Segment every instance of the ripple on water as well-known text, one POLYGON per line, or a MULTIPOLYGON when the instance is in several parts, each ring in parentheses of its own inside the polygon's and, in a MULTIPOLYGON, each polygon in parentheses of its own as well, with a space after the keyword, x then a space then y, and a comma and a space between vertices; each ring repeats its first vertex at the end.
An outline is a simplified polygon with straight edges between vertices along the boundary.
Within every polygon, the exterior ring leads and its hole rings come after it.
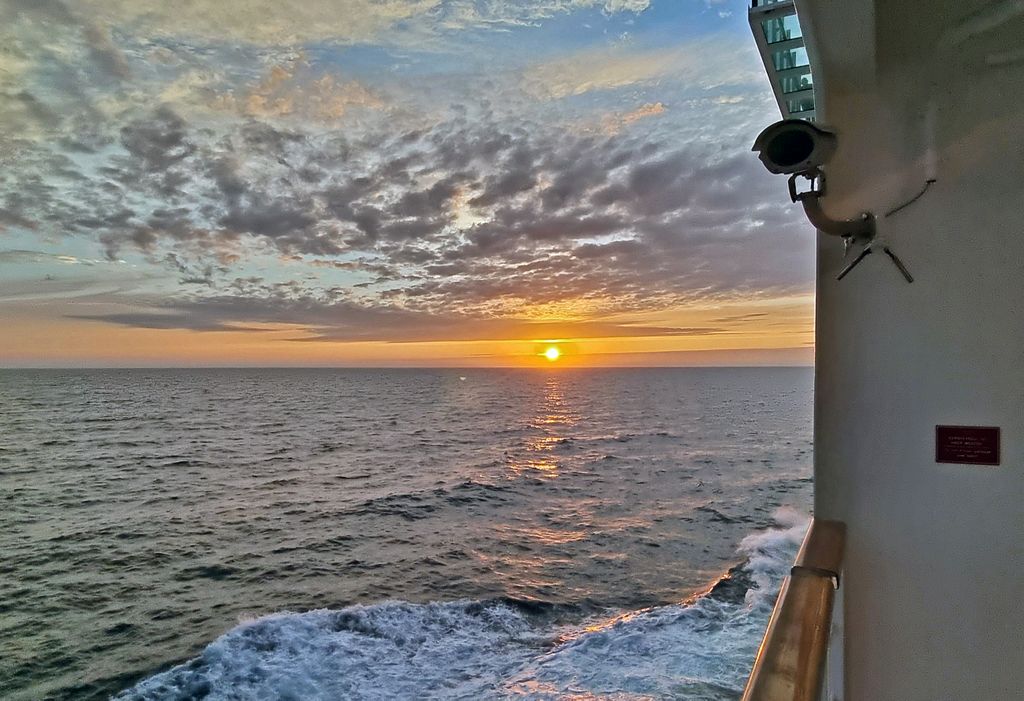
MULTIPOLYGON (((735 545, 781 504, 807 508, 810 494, 810 373, 804 370, 496 371, 150 370, 144 371, 0 371, 0 545, 5 625, 0 632, 0 688, 14 701, 44 698, 104 698, 183 660, 217 654, 241 616, 260 617, 278 611, 372 609, 388 599, 402 600, 404 647, 384 635, 389 650, 434 650, 422 660, 425 678, 447 678, 435 693, 439 699, 452 689, 470 699, 479 677, 495 685, 496 695, 532 692, 539 699, 577 683, 596 694, 630 678, 624 660, 647 653, 630 643, 629 631, 676 631, 659 639, 665 648, 689 641, 674 623, 678 599, 701 587, 736 560, 735 545), (588 677, 582 664, 602 649, 616 652, 606 678, 588 677), (493 634, 495 654, 481 657, 455 642, 493 634), (496 612, 512 629, 486 628, 484 613, 465 610, 466 601, 496 612), (439 620, 466 627, 465 638, 441 636, 439 620), (621 615, 635 616, 591 636, 585 629, 621 615), (467 658, 444 667, 442 651, 467 658), (552 607, 546 615, 513 602, 552 607)), ((701 698, 660 653, 634 662, 637 671, 657 679, 665 698, 701 698)), ((400 657, 352 652, 364 664, 364 682, 397 663, 396 673, 420 674, 400 657)), ((364 642, 369 633, 346 629, 313 634, 315 650, 340 636, 364 642)), ((697 674, 711 694, 733 674, 725 667, 697 674)), ((712 620, 719 631, 745 632, 738 614, 712 620)), ((258 657, 240 675, 274 674, 258 657)), ((280 634, 305 649, 286 617, 280 634)), ((693 637, 691 643, 716 651, 712 640, 693 637)), ((298 612, 299 628, 319 626, 298 612)), ((678 657, 677 671, 698 662, 678 657)))

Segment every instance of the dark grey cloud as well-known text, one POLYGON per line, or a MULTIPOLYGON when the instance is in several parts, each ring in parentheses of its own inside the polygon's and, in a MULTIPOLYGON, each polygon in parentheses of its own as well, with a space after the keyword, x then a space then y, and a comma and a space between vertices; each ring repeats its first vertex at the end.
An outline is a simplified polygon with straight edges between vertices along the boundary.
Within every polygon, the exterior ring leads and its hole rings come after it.
POLYGON ((447 340, 452 341, 480 339, 509 340, 525 338, 607 336, 629 337, 676 336, 704 336, 730 333, 720 327, 681 327, 620 324, 597 321, 543 322, 476 317, 452 312, 438 314, 405 310, 379 304, 367 304, 348 299, 344 290, 323 291, 314 295, 304 293, 299 285, 267 285, 255 278, 235 281, 234 290, 247 293, 200 298, 163 304, 155 311, 85 315, 75 315, 71 318, 153 329, 186 329, 198 331, 252 330, 260 328, 245 324, 298 324, 310 328, 311 336, 295 336, 295 341, 383 341, 399 343, 447 340))
MULTIPOLYGON (((506 201, 511 198, 531 190, 537 185, 537 156, 528 145, 520 145, 511 149, 498 171, 486 177, 481 184, 481 193, 469 201, 470 204, 477 207, 489 207, 506 201)), ((484 158, 493 148, 488 142, 484 142, 485 152, 479 155, 484 158)), ((503 149, 510 148, 501 141, 503 149)))
POLYGON ((32 93, 22 90, 6 98, 21 106, 28 118, 44 129, 52 129, 58 126, 62 121, 57 112, 48 106, 32 93))
POLYGON ((249 190, 248 185, 239 174, 239 164, 235 158, 227 157, 213 159, 208 166, 208 172, 227 201, 229 207, 237 207, 239 198, 249 190))
POLYGON ((194 153, 195 147, 188 137, 185 121, 174 110, 167 106, 159 106, 150 114, 132 121, 120 130, 121 143, 130 156, 134 157, 133 163, 150 172, 165 172, 194 153))
MULTIPOLYGON (((283 237, 293 232, 304 231, 313 225, 316 220, 309 210, 309 204, 301 201, 281 198, 268 202, 252 201, 245 206, 232 208, 218 223, 230 230, 274 238, 283 237)), ((319 249, 305 252, 323 253, 319 249)))
MULTIPOLYGON (((303 133, 251 120, 218 130, 191 124, 182 112, 160 105, 106 131, 117 139, 93 150, 97 164, 89 171, 49 153, 0 186, 1 222, 95 240, 112 259, 132 251, 176 274, 183 291, 158 314, 103 316, 108 323, 174 326, 201 330, 262 322, 307 324, 322 338, 402 340, 507 333, 544 333, 517 318, 533 306, 581 301, 596 314, 648 311, 735 297, 809 291, 812 271, 807 228, 775 182, 744 149, 665 143, 630 131, 604 137, 495 116, 486 110, 473 118, 459 114, 432 126, 396 132, 367 130, 341 134, 303 133), (236 267, 257 252, 277 254, 306 271, 345 271, 347 283, 304 281, 299 289, 274 288, 269 281, 238 286, 236 267), (59 188, 42 174, 59 168, 69 184, 59 188)), ((101 144, 104 134, 70 123, 60 144, 101 144)), ((630 328, 592 324, 576 330, 631 335, 630 328)), ((711 330, 646 328, 645 335, 718 332, 711 330)))
POLYGON ((109 30, 95 25, 89 25, 84 28, 84 36, 88 47, 90 59, 106 74, 120 80, 128 80, 131 76, 131 71, 127 60, 123 53, 119 50, 112 40, 109 30))

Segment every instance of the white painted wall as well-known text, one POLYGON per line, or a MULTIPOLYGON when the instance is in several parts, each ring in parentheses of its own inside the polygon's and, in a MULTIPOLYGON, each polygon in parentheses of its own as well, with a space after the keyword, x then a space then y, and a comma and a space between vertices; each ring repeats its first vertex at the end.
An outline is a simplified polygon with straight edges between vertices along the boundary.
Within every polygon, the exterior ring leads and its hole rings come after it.
POLYGON ((848 542, 843 583, 846 701, 928 701, 1024 698, 1024 13, 1019 2, 963 0, 867 2, 797 0, 802 21, 811 31, 820 120, 839 131, 839 151, 828 169, 830 191, 823 203, 833 216, 850 216, 867 209, 879 214, 879 227, 917 279, 908 286, 885 256, 874 254, 841 283, 834 278, 844 264, 840 241, 819 235, 815 425, 816 515, 848 523, 848 542), (935 424, 993 425, 1002 427, 1002 466, 982 467, 937 464, 934 459, 935 424), (880 215, 921 189, 931 159, 938 180, 920 201, 891 218, 880 215), (934 115, 933 158, 926 133, 929 109, 934 115), (962 44, 941 49, 942 43, 971 33, 979 32, 962 44))

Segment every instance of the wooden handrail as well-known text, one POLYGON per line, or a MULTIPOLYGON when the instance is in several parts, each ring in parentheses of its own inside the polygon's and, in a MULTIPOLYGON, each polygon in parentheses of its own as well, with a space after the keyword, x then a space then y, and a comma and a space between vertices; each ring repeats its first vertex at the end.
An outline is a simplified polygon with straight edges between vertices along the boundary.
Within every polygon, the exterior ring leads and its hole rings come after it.
POLYGON ((824 672, 835 592, 839 585, 845 537, 845 523, 814 519, 809 528, 790 574, 784 581, 741 701, 818 701, 824 672))

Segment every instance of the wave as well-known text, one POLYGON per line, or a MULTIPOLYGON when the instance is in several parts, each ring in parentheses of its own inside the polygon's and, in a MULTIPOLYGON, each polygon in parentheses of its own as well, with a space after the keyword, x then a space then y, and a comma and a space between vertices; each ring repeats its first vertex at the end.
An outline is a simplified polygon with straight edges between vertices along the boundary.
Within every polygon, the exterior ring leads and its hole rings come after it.
POLYGON ((197 658, 145 680, 115 697, 119 701, 291 699, 344 699, 366 701, 401 699, 551 699, 638 701, 652 699, 722 700, 739 697, 783 576, 787 572, 808 520, 794 512, 779 510, 775 516, 777 527, 747 536, 738 547, 744 560, 701 594, 680 603, 613 615, 605 614, 566 626, 557 606, 508 599, 420 604, 398 601, 342 609, 276 614, 246 621, 209 645, 197 658))
POLYGON ((480 502, 503 502, 508 500, 506 493, 512 488, 508 485, 492 484, 471 479, 465 479, 460 482, 447 486, 402 493, 390 494, 364 501, 353 509, 351 513, 398 516, 411 521, 426 518, 446 504, 457 505, 480 502))

